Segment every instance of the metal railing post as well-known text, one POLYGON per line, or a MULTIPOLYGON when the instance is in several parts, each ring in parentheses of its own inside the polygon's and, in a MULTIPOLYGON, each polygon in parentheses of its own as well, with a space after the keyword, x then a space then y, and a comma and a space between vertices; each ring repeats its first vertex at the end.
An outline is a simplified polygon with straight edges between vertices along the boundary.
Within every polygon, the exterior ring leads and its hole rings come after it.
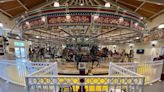
POLYGON ((110 62, 109 65, 109 75, 108 73, 109 76, 112 75, 112 62, 110 62))
POLYGON ((28 77, 25 77, 25 81, 26 85, 25 84, 26 88, 25 86, 26 89, 26 92, 29 92, 29 86, 28 79, 29 81, 28 77))
POLYGON ((134 72, 136 72, 137 74, 138 63, 134 63, 134 72))

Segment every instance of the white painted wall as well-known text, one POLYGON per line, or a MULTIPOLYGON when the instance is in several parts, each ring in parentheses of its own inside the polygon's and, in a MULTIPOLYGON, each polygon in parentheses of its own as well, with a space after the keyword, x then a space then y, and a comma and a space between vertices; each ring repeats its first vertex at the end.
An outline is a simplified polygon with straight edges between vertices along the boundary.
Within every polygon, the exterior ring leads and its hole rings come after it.
POLYGON ((10 29, 14 29, 13 28, 15 29, 11 32, 18 33, 19 33, 19 32, 18 28, 14 28, 14 25, 15 27, 16 22, 15 24, 15 20, 12 20, 10 19, 5 15, 1 13, 0 14, 0 22, 3 23, 4 27, 0 29, 0 32, 5 34, 6 33, 10 31, 12 30, 10 29))
MULTIPOLYGON (((150 61, 151 60, 155 57, 158 57, 161 53, 161 48, 164 47, 164 41, 158 41, 155 47, 152 46, 152 42, 143 43, 139 43, 135 44, 134 45, 133 49, 135 53, 134 56, 134 57, 138 59, 138 62, 146 62, 148 59, 150 61), (144 54, 136 54, 136 50, 139 49, 144 49, 144 54)), ((118 51, 122 51, 120 50, 125 49, 128 54, 131 48, 130 49, 129 44, 123 44, 121 45, 117 45, 116 50, 118 51)), ((113 45, 104 45, 100 47, 109 47, 107 48, 113 51, 114 50, 113 45)))

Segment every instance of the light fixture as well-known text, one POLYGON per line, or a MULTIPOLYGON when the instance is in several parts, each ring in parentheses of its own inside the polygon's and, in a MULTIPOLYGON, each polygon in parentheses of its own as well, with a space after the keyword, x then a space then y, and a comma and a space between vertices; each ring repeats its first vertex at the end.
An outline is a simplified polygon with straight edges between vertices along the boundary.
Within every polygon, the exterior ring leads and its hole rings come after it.
POLYGON ((60 7, 60 6, 59 2, 54 2, 54 7, 60 7))
POLYGON ((163 29, 164 27, 164 22, 162 25, 161 23, 158 27, 158 29, 163 29))
POLYGON ((139 18, 142 20, 145 18, 141 17, 139 18))
POLYGON ((113 45, 113 48, 116 48, 116 45, 113 45))
POLYGON ((66 19, 68 20, 72 19, 71 18, 70 14, 66 14, 66 19))
POLYGON ((16 38, 16 39, 20 39, 17 35, 16 38))
POLYGON ((40 38, 40 36, 36 36, 36 38, 40 38))
POLYGON ((130 45, 129 43, 129 47, 132 49, 134 46, 135 45, 131 43, 130 45))
POLYGON ((81 2, 80 6, 84 6, 83 2, 82 4, 81 2))
POLYGON ((122 18, 121 16, 119 19, 119 22, 123 22, 124 20, 123 16, 122 18))
POLYGON ((26 25, 30 25, 30 24, 27 20, 25 23, 26 25))
POLYGON ((46 17, 44 16, 42 16, 41 19, 41 21, 45 22, 46 21, 46 17))
POLYGON ((108 1, 106 4, 105 2, 105 7, 109 7, 107 8, 111 7, 111 5, 108 1))
POLYGON ((154 47, 157 43, 157 41, 151 41, 151 45, 154 47))
POLYGON ((3 23, 0 23, 0 27, 2 28, 3 27, 3 23))
POLYGON ((138 37, 136 37, 136 39, 141 39, 138 37))
POLYGON ((93 16, 94 20, 98 19, 99 18, 99 14, 94 14, 93 16))
POLYGON ((136 21, 135 26, 138 26, 138 23, 136 21))
POLYGON ((135 45, 132 43, 130 43, 129 46, 132 47, 135 45))

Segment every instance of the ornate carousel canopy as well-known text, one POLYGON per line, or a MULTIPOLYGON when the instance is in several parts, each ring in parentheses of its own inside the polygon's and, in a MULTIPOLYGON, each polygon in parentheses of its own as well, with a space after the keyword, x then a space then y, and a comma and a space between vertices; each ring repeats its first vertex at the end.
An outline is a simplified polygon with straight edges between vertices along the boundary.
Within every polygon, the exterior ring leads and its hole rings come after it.
POLYGON ((53 6, 54 7, 50 6, 44 8, 40 8, 33 11, 27 12, 23 15, 17 18, 17 24, 21 31, 24 39, 34 41, 34 40, 39 42, 44 40, 50 43, 54 43, 53 42, 58 40, 58 42, 63 43, 68 43, 72 42, 72 44, 79 44, 77 41, 78 38, 82 40, 81 38, 86 38, 88 39, 84 41, 80 41, 84 43, 88 43, 113 44, 121 44, 133 42, 137 42, 142 40, 142 35, 145 31, 145 26, 144 24, 146 23, 143 17, 133 12, 123 8, 115 3, 106 2, 102 3, 99 2, 95 3, 96 0, 94 0, 93 4, 93 0, 89 0, 90 2, 89 4, 88 0, 73 0, 71 1, 75 1, 71 3, 69 0, 65 1, 63 0, 63 3, 62 1, 58 2, 56 1, 53 6))

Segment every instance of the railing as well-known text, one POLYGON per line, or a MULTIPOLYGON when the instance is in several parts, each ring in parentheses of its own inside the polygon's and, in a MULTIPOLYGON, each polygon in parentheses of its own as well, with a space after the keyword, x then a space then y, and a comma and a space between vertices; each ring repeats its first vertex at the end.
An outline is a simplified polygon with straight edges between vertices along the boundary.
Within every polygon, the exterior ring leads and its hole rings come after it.
POLYGON ((143 76, 141 75, 136 73, 130 70, 115 64, 111 63, 109 65, 109 76, 143 76))
POLYGON ((155 58, 151 55, 141 55, 137 57, 136 56, 135 61, 140 63, 153 61, 153 58, 155 58))
POLYGON ((25 85, 25 77, 27 73, 26 72, 26 65, 23 63, 15 64, 17 63, 11 62, 2 62, 4 61, 0 62, 0 70, 1 68, 0 73, 0 78, 1 78, 9 82, 17 84, 23 86, 25 85))
POLYGON ((39 76, 50 75, 51 76, 58 75, 57 62, 54 63, 39 70, 29 75, 30 76, 39 76))
POLYGON ((51 65, 53 63, 47 62, 27 62, 26 64, 28 72, 28 74, 34 73, 35 72, 39 70, 44 67, 51 65))
POLYGON ((128 69, 129 70, 133 71, 144 76, 145 76, 145 83, 148 84, 152 83, 156 81, 160 80, 162 72, 163 65, 163 61, 157 61, 155 62, 140 63, 115 63, 118 65, 128 69))
POLYGON ((110 76, 111 77, 107 76, 54 76, 48 77, 44 76, 46 77, 26 77, 27 87, 27 92, 143 92, 143 88, 144 78, 142 77, 132 77, 110 76), (85 83, 81 83, 80 80, 83 80, 84 82, 85 83), (111 90, 113 91, 110 91, 111 90))
MULTIPOLYGON (((109 70, 111 74, 110 76, 58 76, 53 74, 50 72, 54 71, 53 73, 55 72, 54 69, 53 70, 55 64, 53 65, 48 66, 34 73, 27 77, 26 78, 26 82, 27 92, 143 92, 144 84, 144 77, 131 71, 127 70, 127 69, 111 63, 110 64, 109 70), (118 74, 117 76, 113 76, 116 74, 118 74)), ((57 74, 56 72, 55 74, 57 74)))

